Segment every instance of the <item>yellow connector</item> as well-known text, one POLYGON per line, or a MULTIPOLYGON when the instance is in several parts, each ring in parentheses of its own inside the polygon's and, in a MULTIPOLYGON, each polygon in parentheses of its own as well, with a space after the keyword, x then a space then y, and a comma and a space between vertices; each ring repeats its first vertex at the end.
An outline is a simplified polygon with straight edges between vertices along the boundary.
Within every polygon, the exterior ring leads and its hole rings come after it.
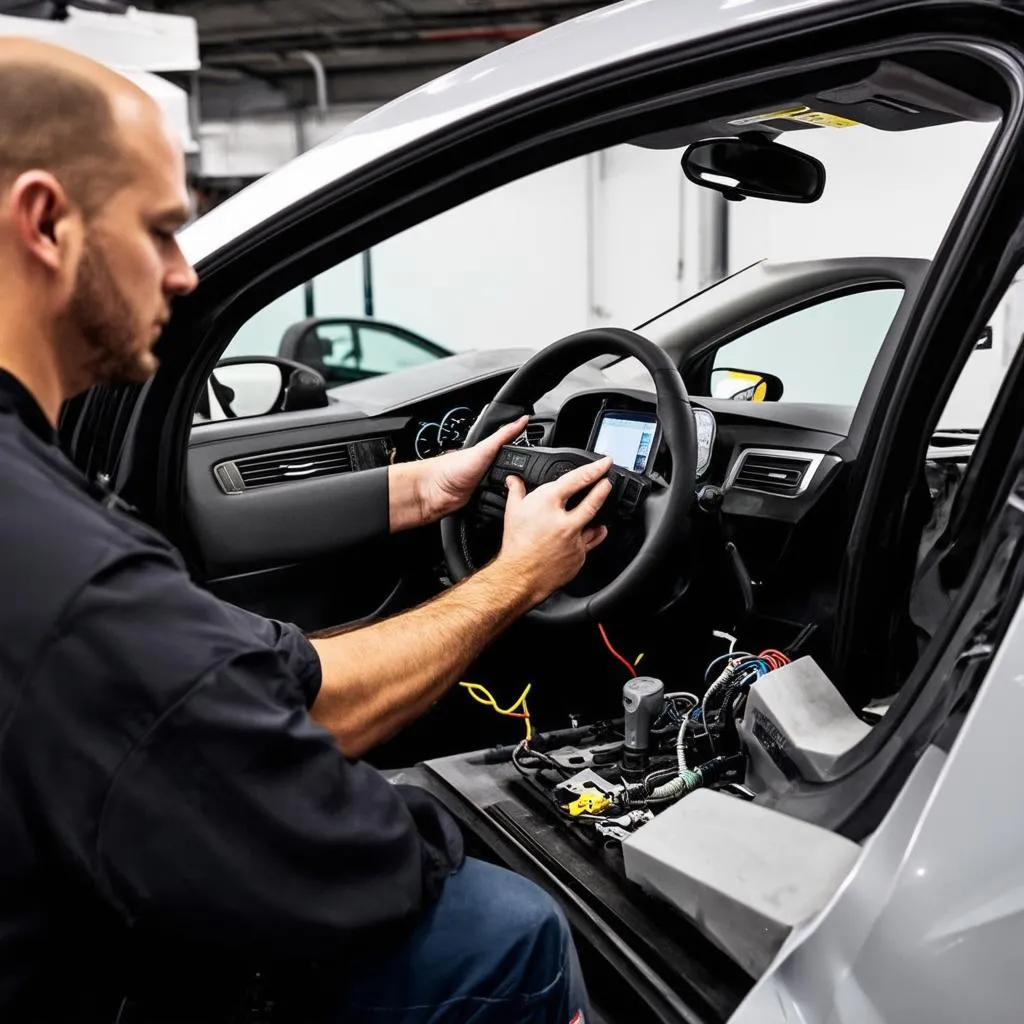
POLYGON ((566 806, 571 816, 577 816, 584 813, 597 814, 611 805, 611 800, 602 793, 584 793, 574 801, 566 806))

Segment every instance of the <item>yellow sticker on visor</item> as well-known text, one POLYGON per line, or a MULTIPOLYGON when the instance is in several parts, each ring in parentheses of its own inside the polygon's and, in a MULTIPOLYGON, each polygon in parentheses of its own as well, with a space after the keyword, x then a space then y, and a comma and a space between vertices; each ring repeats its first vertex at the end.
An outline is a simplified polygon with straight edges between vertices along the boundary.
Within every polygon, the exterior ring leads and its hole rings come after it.
POLYGON ((770 120, 784 118, 790 118, 802 113, 810 111, 805 105, 788 109, 749 116, 730 121, 729 124, 735 126, 744 126, 759 123, 770 120))
POLYGON ((858 126, 859 122, 843 117, 823 112, 808 111, 804 113, 790 115, 791 119, 801 121, 823 127, 842 128, 858 126))
POLYGON ((856 121, 836 115, 812 110, 805 106, 748 116, 728 122, 730 125, 740 127, 764 122, 776 119, 788 119, 801 121, 819 127, 845 128, 859 125, 856 121))

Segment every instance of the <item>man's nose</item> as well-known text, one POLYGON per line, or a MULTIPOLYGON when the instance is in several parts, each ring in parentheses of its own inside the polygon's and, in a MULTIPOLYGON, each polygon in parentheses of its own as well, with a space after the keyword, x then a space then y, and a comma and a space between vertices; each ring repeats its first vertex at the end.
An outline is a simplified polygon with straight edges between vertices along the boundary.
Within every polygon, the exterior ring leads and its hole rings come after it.
POLYGON ((177 249, 175 261, 169 269, 165 279, 165 290, 172 295, 184 295, 189 293, 196 287, 199 277, 180 249, 177 249))

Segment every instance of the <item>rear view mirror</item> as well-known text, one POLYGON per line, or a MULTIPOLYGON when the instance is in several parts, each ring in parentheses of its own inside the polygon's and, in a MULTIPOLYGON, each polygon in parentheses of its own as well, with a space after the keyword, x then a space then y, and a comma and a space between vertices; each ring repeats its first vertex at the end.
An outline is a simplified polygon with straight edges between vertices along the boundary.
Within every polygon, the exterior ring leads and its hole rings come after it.
POLYGON ((825 167, 820 161, 799 151, 772 142, 755 132, 753 137, 710 139, 692 144, 684 152, 681 163, 685 176, 695 184, 721 192, 727 199, 740 200, 749 197, 785 202, 813 203, 823 195, 826 177, 825 167))
POLYGON ((773 402, 781 399, 784 389, 783 381, 776 376, 755 371, 732 368, 715 368, 711 375, 711 396, 736 401, 761 402, 773 402))

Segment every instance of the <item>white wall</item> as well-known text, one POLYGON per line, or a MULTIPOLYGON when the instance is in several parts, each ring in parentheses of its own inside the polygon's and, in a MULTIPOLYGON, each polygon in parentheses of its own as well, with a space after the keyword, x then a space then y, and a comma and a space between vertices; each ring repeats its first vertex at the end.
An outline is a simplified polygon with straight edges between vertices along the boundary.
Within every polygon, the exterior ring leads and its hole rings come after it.
POLYGON ((963 123, 899 133, 885 133, 862 126, 791 133, 785 137, 785 144, 819 158, 828 169, 825 193, 815 204, 803 205, 750 200, 730 205, 730 265, 735 270, 762 258, 774 261, 839 256, 896 256, 932 258, 994 129, 992 124, 963 123))
POLYGON ((686 277, 684 214, 684 190, 700 191, 683 180, 678 151, 655 151, 620 145, 591 158, 596 253, 595 298, 598 309, 590 311, 589 325, 604 324, 634 327, 696 289, 697 282, 686 277))
MULTIPOLYGON (((299 153, 299 141, 295 116, 284 111, 257 117, 228 120, 204 120, 199 128, 200 171, 206 177, 253 178, 261 176, 289 161, 299 153)), ((365 107, 334 106, 321 118, 308 111, 302 114, 306 148, 310 148, 331 137, 367 111, 365 107)))
MULTIPOLYGON (((621 147, 558 165, 489 192, 375 246, 371 255, 375 317, 405 326, 455 351, 473 348, 540 347, 566 334, 600 324, 633 326, 682 298, 690 287, 683 272, 682 187, 678 153, 621 147)), ((273 353, 285 328, 304 316, 304 295, 299 288, 273 301, 238 333, 225 355, 273 353)), ((358 256, 318 277, 314 284, 316 315, 364 316, 362 261, 358 256)), ((230 145, 236 165, 245 160, 246 145, 259 149, 259 134, 251 132, 230 145)))
POLYGON ((399 235, 372 250, 376 316, 408 326, 454 350, 524 345, 535 348, 585 325, 586 178, 584 161, 571 161, 498 189, 399 235))

